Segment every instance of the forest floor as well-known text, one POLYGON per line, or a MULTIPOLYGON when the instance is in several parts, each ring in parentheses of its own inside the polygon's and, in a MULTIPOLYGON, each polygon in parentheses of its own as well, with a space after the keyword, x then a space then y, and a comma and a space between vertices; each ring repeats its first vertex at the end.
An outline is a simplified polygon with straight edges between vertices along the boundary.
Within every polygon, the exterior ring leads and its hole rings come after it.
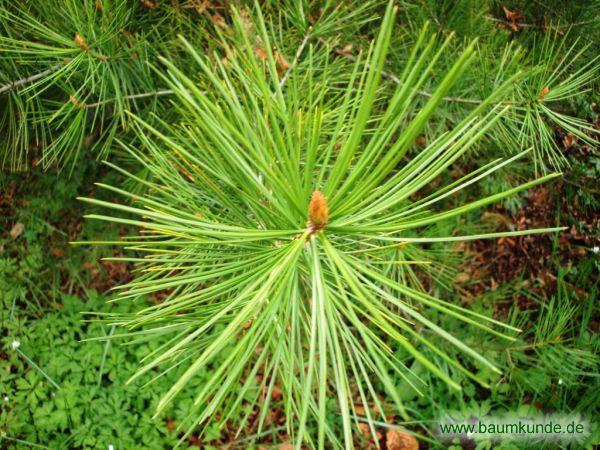
MULTIPOLYGON (((68 243, 100 235, 108 238, 125 232, 84 221, 82 205, 73 199, 78 195, 91 194, 83 179, 104 179, 112 177, 100 165, 91 162, 78 176, 68 181, 59 174, 35 169, 24 175, 3 175, 0 194, 0 277, 2 308, 1 392, 4 400, 1 406, 0 427, 11 439, 34 443, 67 443, 76 447, 111 442, 161 442, 166 446, 176 440, 176 411, 169 413, 158 423, 151 421, 151 407, 160 392, 168 386, 168 377, 158 382, 142 396, 124 382, 136 368, 139 348, 86 340, 111 333, 104 325, 84 322, 83 312, 92 310, 111 311, 110 289, 131 279, 133 267, 126 263, 101 261, 103 255, 118 255, 117 250, 73 246, 68 243), (115 408, 125 408, 127 415, 121 411, 115 420, 115 408), (62 388, 55 398, 54 382, 62 388), (60 351, 61 359, 56 361, 56 351, 60 351)), ((498 230, 531 228, 560 224, 569 228, 555 235, 540 235, 477 241, 453 249, 463 255, 455 281, 460 288, 453 295, 465 303, 492 301, 495 316, 506 320, 516 308, 528 316, 521 328, 536 328, 538 316, 543 312, 539 301, 567 294, 570 300, 584 305, 594 301, 598 285, 599 235, 598 193, 579 186, 590 186, 598 179, 600 166, 595 158, 596 173, 586 172, 576 179, 567 170, 564 181, 534 189, 523 196, 520 208, 510 212, 500 203, 482 213, 482 220, 493 224, 498 230)), ((239 437, 235 428, 209 430, 202 440, 192 434, 188 444, 202 448, 246 448, 249 444, 270 446, 287 442, 283 411, 274 406, 269 418, 270 432, 257 435, 252 417, 239 437)), ((593 315, 584 307, 577 308, 572 321, 579 333, 581 322, 589 333, 598 333, 599 319, 595 306, 593 315)), ((395 449, 396 432, 383 429, 378 434, 382 448, 395 449)), ((561 405, 576 405, 581 389, 562 394, 561 405)), ((520 403, 544 398, 543 393, 524 390, 520 394, 520 403)), ((516 404, 512 392, 494 394, 496 403, 516 404)), ((464 402, 486 399, 486 392, 464 393, 464 402)), ((440 385, 434 395, 442 397, 448 394, 440 385)), ((533 334, 525 338, 533 343, 536 338, 533 334)), ((274 390, 275 405, 280 391, 274 390)), ((596 156, 588 155, 590 166, 596 156)), ((417 433, 422 428, 407 426, 417 433)), ((132 305, 115 306, 127 310, 132 305)), ((463 448, 472 447, 463 441, 463 448)))
MULTIPOLYGON (((101 340, 119 331, 105 324, 91 320, 87 312, 135 312, 141 304, 161 302, 159 295, 134 301, 112 302, 111 289, 133 279, 135 267, 127 263, 101 260, 106 256, 123 256, 117 248, 71 245, 75 241, 116 239, 127 234, 127 229, 83 219, 95 209, 76 200, 79 195, 110 199, 89 180, 117 184, 118 176, 90 158, 81 157, 72 176, 53 170, 44 171, 37 166, 18 174, 0 173, 0 448, 20 448, 171 448, 183 433, 176 427, 192 400, 178 402, 157 419, 151 418, 161 394, 169 389, 176 374, 168 374, 140 390, 143 383, 125 384, 143 357, 158 346, 157 341, 123 346, 120 340, 101 340)), ((600 268, 600 156, 596 149, 556 132, 556 139, 570 163, 559 180, 527 191, 510 204, 499 203, 477 212, 476 219, 495 231, 561 226, 566 230, 556 233, 477 241, 451 246, 458 259, 451 269, 454 277, 452 289, 441 290, 447 300, 483 311, 524 331, 510 347, 468 332, 462 323, 447 319, 443 327, 473 345, 479 345, 504 371, 497 379, 486 373, 493 387, 486 389, 461 379, 465 386, 460 393, 450 392, 444 383, 429 379, 427 395, 419 397, 398 380, 398 388, 415 421, 405 422, 390 412, 387 420, 404 427, 405 432, 380 426, 376 444, 365 431, 360 448, 415 449, 412 434, 418 435, 420 448, 492 448, 492 443, 469 439, 446 442, 426 425, 451 407, 465 414, 529 410, 564 414, 577 413, 594 424, 589 414, 600 406, 600 381, 598 366, 600 316, 597 297, 600 268)), ((275 387, 266 430, 258 432, 256 410, 245 427, 208 425, 203 434, 194 433, 186 440, 190 448, 292 448, 282 408, 277 406, 282 391, 275 387)), ((211 376, 208 372, 187 385, 188 397, 211 376)), ((591 432, 600 443, 597 423, 591 432)), ((423 275, 423 284, 433 286, 430 279, 423 275)), ((600 129, 590 116, 584 118, 600 129)))

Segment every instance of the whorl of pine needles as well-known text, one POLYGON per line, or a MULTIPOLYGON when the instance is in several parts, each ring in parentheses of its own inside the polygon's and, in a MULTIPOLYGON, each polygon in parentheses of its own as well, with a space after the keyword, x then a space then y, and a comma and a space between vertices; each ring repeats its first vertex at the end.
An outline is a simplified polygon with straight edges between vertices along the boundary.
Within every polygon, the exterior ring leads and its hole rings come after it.
POLYGON ((258 9, 254 27, 237 14, 226 61, 205 54, 183 37, 181 42, 197 66, 181 68, 165 57, 162 77, 177 99, 178 121, 134 119, 142 146, 122 145, 148 172, 143 178, 109 163, 138 187, 135 193, 106 184, 100 186, 131 199, 134 205, 85 198, 90 203, 126 213, 127 217, 94 214, 89 217, 141 228, 140 235, 114 242, 139 252, 125 260, 139 264, 138 278, 117 289, 120 299, 138 299, 153 293, 166 292, 165 300, 132 314, 109 318, 127 329, 130 335, 162 341, 131 380, 162 370, 181 370, 179 378, 157 403, 158 415, 190 384, 207 373, 189 410, 188 432, 217 418, 223 424, 239 413, 242 425, 260 407, 257 427, 260 433, 272 401, 269 391, 280 389, 287 425, 298 447, 354 448, 355 417, 364 414, 373 434, 376 419, 385 422, 390 403, 403 418, 409 417, 397 388, 399 378, 420 393, 424 383, 409 369, 417 365, 459 390, 453 375, 457 370, 486 387, 489 381, 478 373, 501 372, 492 361, 443 328, 440 316, 458 320, 503 339, 514 340, 515 327, 425 292, 418 275, 440 278, 440 269, 426 247, 399 244, 426 244, 549 232, 556 228, 473 235, 440 234, 437 225, 499 201, 558 176, 552 174, 494 194, 447 206, 446 198, 501 169, 529 152, 483 164, 458 178, 446 177, 455 161, 475 146, 511 106, 492 106, 516 81, 512 76, 459 121, 418 150, 414 144, 476 53, 473 43, 460 53, 446 71, 432 78, 432 69, 448 48, 450 36, 438 47, 423 29, 393 92, 385 93, 381 81, 396 11, 389 3, 378 37, 361 59, 351 63, 310 47, 303 62, 297 58, 282 84, 273 39, 258 9), (426 85, 433 92, 422 107, 414 102, 426 85), (380 398, 382 388, 391 402, 384 406, 380 398), (375 405, 359 415, 356 405, 375 405), (198 71, 207 82, 201 85, 195 78, 198 71), (334 427, 326 417, 341 417, 334 427), (310 423, 316 424, 316 433, 309 432, 310 423))

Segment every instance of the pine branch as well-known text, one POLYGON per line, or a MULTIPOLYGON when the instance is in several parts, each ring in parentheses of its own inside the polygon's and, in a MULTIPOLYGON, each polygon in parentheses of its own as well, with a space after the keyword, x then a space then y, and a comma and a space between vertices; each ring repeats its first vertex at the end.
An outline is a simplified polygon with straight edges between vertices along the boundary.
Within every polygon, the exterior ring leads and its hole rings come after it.
POLYGON ((279 83, 280 87, 284 85, 287 78, 292 69, 296 66, 303 52, 306 45, 310 39, 313 28, 314 27, 310 26, 307 33, 303 38, 292 63, 287 69, 284 74, 279 83))
MULTIPOLYGON (((484 101, 480 99, 473 99, 456 97, 452 97, 448 96, 443 98, 444 101, 457 103, 480 104, 484 101)), ((342 49, 334 48, 334 52, 347 59, 351 61, 356 62, 357 58, 353 55, 342 49)), ((381 73, 382 76, 391 80, 396 84, 401 84, 399 77, 393 73, 382 70, 381 73)), ((417 91, 419 95, 429 98, 433 95, 429 92, 421 89, 417 91)), ((319 42, 327 46, 330 46, 329 43, 322 38, 318 38, 319 42)))
POLYGON ((20 86, 34 82, 53 72, 65 64, 61 62, 43 71, 25 78, 8 83, 4 85, 0 86, 0 94, 10 91, 20 86))
MULTIPOLYGON (((168 89, 162 90, 150 92, 134 94, 128 95, 119 98, 122 100, 135 100, 150 97, 155 97, 165 95, 171 95, 175 93, 173 90, 168 89)), ((79 106, 83 108, 92 108, 111 103, 117 100, 117 98, 108 99, 88 104, 83 103, 79 103, 79 106)))
MULTIPOLYGON (((485 387, 489 385, 444 349, 446 342, 491 371, 500 372, 489 360, 437 323, 440 315, 457 318, 492 335, 512 341, 517 328, 421 292, 421 283, 402 267, 430 261, 425 248, 421 259, 383 247, 364 253, 365 244, 397 239, 392 234, 416 233, 423 242, 454 242, 483 236, 431 236, 431 225, 489 205, 557 176, 551 175, 446 209, 440 202, 528 153, 478 166, 460 178, 439 186, 438 178, 480 141, 505 112, 494 108, 478 117, 493 99, 506 98, 514 79, 500 72, 501 81, 487 100, 447 97, 474 56, 474 45, 467 47, 443 73, 434 78, 429 65, 443 53, 427 42, 425 28, 411 53, 411 74, 382 72, 390 48, 395 9, 390 0, 378 36, 364 65, 352 67, 352 81, 340 85, 322 52, 308 54, 310 69, 298 74, 298 64, 311 38, 311 30, 302 38, 291 65, 269 52, 270 70, 264 70, 265 55, 254 51, 256 28, 241 20, 234 21, 233 37, 239 36, 251 64, 211 64, 212 54, 182 38, 187 53, 163 61, 170 90, 133 94, 122 99, 138 99, 177 93, 179 119, 155 128, 142 118, 134 118, 145 148, 126 147, 147 171, 144 179, 108 163, 137 186, 131 191, 99 183, 102 188, 133 200, 133 204, 87 198, 85 202, 117 211, 115 215, 91 215, 87 218, 140 227, 139 236, 131 236, 120 244, 147 253, 147 258, 122 258, 139 262, 143 275, 118 289, 122 299, 169 290, 166 309, 116 316, 116 322, 140 331, 140 337, 168 337, 167 344, 147 358, 131 381, 172 364, 186 369, 157 403, 156 417, 184 393, 183 389, 211 368, 211 374, 179 427, 189 429, 181 438, 218 417, 235 417, 241 399, 248 399, 248 412, 239 422, 260 430, 270 407, 273 387, 280 389, 287 428, 294 431, 295 447, 314 444, 319 448, 342 446, 326 420, 330 411, 341 411, 343 447, 354 448, 357 390, 362 405, 371 405, 379 412, 366 418, 372 430, 375 418, 386 421, 373 380, 392 398, 395 410, 406 416, 394 382, 387 374, 405 370, 405 362, 396 357, 398 349, 409 364, 415 361, 456 390, 461 385, 429 358, 431 352, 485 387), (410 148, 437 116, 440 99, 479 105, 414 155, 410 148), (385 106, 377 100, 383 76, 406 88, 396 90, 385 106), (411 102, 417 94, 433 98, 417 115, 411 102), (190 73, 186 55, 199 63, 200 74, 190 73), (384 330, 390 343, 383 346, 372 330, 384 330), (196 89, 198 76, 210 97, 196 89), (258 388, 253 380, 262 367, 258 388), (423 90, 435 81, 432 93, 423 90), (330 389, 320 381, 331 380, 330 389)), ((73 103, 82 108, 100 106, 119 98, 88 104, 73 103)), ((484 235, 493 239, 513 234, 509 232, 484 235)), ((529 232, 554 232, 553 227, 529 232)), ((267 29, 259 13, 260 30, 267 29)), ((338 54, 357 60, 341 49, 338 54)), ((94 241, 94 245, 119 242, 94 241)))
MULTIPOLYGON (((306 34, 303 38, 292 63, 286 70, 279 83, 280 87, 284 85, 290 73, 296 66, 305 48, 311 37, 312 25, 306 34)), ((122 100, 135 100, 150 97, 155 97, 165 95, 171 95, 176 92, 170 89, 134 94, 121 97, 122 100)), ((92 108, 111 103, 117 100, 116 98, 108 99, 88 104, 78 102, 74 99, 71 101, 81 108, 92 108)))
POLYGON ((534 25, 534 24, 515 22, 510 22, 506 20, 500 19, 497 18, 490 15, 485 15, 484 18, 491 21, 503 24, 509 27, 512 25, 515 25, 521 28, 541 28, 541 26, 534 25))
POLYGON ((517 346, 512 346, 507 349, 509 351, 518 351, 531 350, 549 345, 554 345, 561 342, 561 336, 556 337, 547 341, 517 346))
POLYGON ((597 19, 586 20, 572 23, 564 24, 549 25, 545 24, 537 24, 517 22, 512 22, 494 17, 490 14, 482 16, 487 20, 503 24, 509 27, 512 25, 516 25, 520 28, 529 28, 550 29, 554 29, 558 31, 560 29, 570 28, 588 24, 593 23, 597 21, 597 19))

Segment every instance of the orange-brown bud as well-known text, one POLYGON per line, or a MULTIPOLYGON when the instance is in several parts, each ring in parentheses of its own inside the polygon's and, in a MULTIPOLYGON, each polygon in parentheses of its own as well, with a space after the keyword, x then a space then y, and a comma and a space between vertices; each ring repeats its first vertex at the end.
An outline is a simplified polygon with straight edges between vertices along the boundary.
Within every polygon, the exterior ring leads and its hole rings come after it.
POLYGON ((74 38, 74 42, 84 51, 89 51, 89 48, 86 43, 82 36, 77 33, 76 33, 74 38))
POLYGON ((309 225, 313 233, 324 228, 327 223, 329 216, 327 201, 323 195, 320 191, 314 191, 311 197, 311 200, 308 207, 309 225))

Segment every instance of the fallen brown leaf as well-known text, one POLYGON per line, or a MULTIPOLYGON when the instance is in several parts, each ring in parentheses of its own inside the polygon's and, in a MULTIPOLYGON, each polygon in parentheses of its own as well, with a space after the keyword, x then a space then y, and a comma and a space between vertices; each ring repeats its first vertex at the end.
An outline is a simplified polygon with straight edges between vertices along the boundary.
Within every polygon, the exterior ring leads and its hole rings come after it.
POLYGON ((563 141, 562 139, 564 149, 568 149, 574 145, 575 141, 575 137, 571 134, 568 134, 564 136, 563 141))
POLYGON ((19 222, 18 222, 10 229, 10 234, 13 239, 17 239, 22 233, 24 231, 24 227, 23 223, 19 222))
POLYGON ((360 416, 365 416, 366 410, 365 412, 365 408, 361 405, 356 405, 355 408, 355 413, 360 416))
POLYGON ((361 423, 358 424, 358 427, 361 433, 365 435, 369 435, 370 431, 369 425, 361 422, 361 423))
POLYGON ((289 62, 288 62, 282 54, 278 51, 277 52, 276 50, 275 55, 277 70, 279 76, 283 75, 288 69, 290 66, 289 62))
POLYGON ((266 50, 262 47, 259 47, 255 48, 254 52, 257 57, 263 60, 265 60, 267 59, 267 55, 266 50))
POLYGON ((386 434, 386 446, 388 450, 419 450, 419 445, 417 439, 413 436, 405 432, 400 431, 395 429, 389 429, 386 434))
POLYGON ((505 16, 508 22, 508 26, 514 31, 518 31, 519 27, 518 25, 520 21, 524 20, 524 17, 520 12, 512 11, 508 9, 504 6, 502 6, 505 16))
POLYGON ((455 276, 455 281, 459 283, 463 283, 469 281, 470 277, 470 276, 468 273, 464 272, 462 273, 460 273, 455 276))

